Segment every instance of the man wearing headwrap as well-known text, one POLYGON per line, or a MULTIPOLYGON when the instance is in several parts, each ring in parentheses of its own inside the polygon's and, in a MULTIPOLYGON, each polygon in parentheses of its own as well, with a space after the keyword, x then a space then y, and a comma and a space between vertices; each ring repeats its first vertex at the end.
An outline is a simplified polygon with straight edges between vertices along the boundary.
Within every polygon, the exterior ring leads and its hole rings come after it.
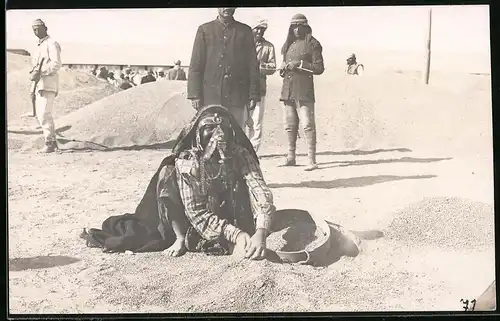
POLYGON ((181 67, 181 61, 179 60, 178 59, 175 63, 173 68, 168 71, 168 79, 171 80, 178 80, 185 81, 186 79, 186 75, 184 71, 181 67))
POLYGON ((262 37, 267 29, 268 25, 266 20, 262 20, 252 27, 252 32, 253 31, 258 60, 260 65, 260 89, 261 101, 256 103, 255 108, 249 108, 248 121, 247 119, 248 131, 248 136, 256 152, 257 152, 261 144, 263 116, 265 107, 266 85, 267 76, 274 74, 276 70, 275 50, 273 44, 262 37))
POLYGON ((271 225, 271 218, 275 210, 272 193, 263 178, 258 159, 249 140, 232 115, 224 107, 215 105, 201 109, 192 120, 181 132, 173 148, 173 153, 163 160, 150 182, 146 191, 134 214, 113 216, 104 221, 102 230, 92 229, 82 235, 92 246, 103 247, 109 251, 121 251, 130 250, 136 252, 156 251, 163 250, 170 256, 179 256, 187 251, 202 252, 213 255, 225 255, 233 253, 252 259, 262 259, 265 255, 266 241, 271 225))
POLYGON ((305 170, 310 171, 317 168, 316 159, 316 129, 314 109, 315 109, 315 97, 314 90, 313 75, 321 75, 324 71, 324 66, 322 52, 322 47, 319 41, 312 36, 312 30, 308 23, 307 18, 302 14, 296 14, 292 18, 287 37, 281 51, 283 58, 283 62, 280 69, 280 76, 284 78, 283 83, 280 100, 284 102, 285 108, 285 131, 287 132, 288 144, 288 154, 286 159, 285 166, 294 166, 296 163, 296 142, 298 133, 299 115, 302 121, 308 146, 308 164, 305 170))
POLYGON ((352 53, 346 60, 347 64, 346 71, 347 74, 354 75, 362 75, 364 71, 364 68, 363 64, 358 64, 354 53, 352 53))
POLYGON ((33 32, 39 40, 37 46, 32 55, 32 62, 34 67, 30 75, 30 80, 38 82, 35 89, 35 105, 37 118, 42 128, 45 141, 45 146, 41 151, 45 153, 53 153, 57 148, 54 121, 52 115, 52 111, 55 98, 57 96, 59 87, 59 79, 58 72, 62 65, 61 58, 61 46, 46 33, 48 29, 45 24, 41 19, 36 19, 32 25, 33 32), (42 67, 39 69, 40 63, 42 67))
POLYGON ((236 8, 218 8, 218 17, 214 20, 204 24, 199 27, 196 34, 188 73, 187 88, 187 98, 191 100, 193 107, 197 110, 204 106, 215 104, 226 106, 237 120, 240 127, 244 128, 248 108, 252 109, 261 98, 260 91, 260 73, 253 35, 250 26, 236 21, 233 17, 236 8))

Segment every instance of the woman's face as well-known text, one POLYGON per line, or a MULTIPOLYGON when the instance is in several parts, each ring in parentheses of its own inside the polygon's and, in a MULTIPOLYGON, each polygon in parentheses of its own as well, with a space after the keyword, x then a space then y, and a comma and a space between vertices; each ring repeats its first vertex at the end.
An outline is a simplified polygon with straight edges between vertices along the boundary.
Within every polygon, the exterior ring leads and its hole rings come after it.
POLYGON ((216 125, 214 124, 207 124, 202 127, 200 135, 201 135, 201 143, 203 148, 205 148, 210 140, 216 127, 216 125))

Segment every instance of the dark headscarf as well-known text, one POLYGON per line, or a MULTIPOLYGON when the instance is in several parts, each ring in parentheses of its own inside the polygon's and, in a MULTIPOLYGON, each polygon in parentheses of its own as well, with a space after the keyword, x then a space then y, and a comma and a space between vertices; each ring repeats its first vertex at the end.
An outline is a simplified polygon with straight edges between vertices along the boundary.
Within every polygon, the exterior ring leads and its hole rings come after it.
POLYGON ((282 47, 281 51, 282 55, 285 55, 288 50, 290 46, 295 40, 296 39, 292 29, 296 27, 296 25, 302 25, 304 29, 305 35, 305 39, 306 43, 309 43, 311 39, 312 35, 312 29, 308 23, 308 21, 306 17, 302 14, 297 14, 292 17, 291 21, 286 40, 282 47))
POLYGON ((173 154, 179 157, 180 153, 191 149, 197 147, 199 141, 197 135, 199 135, 198 128, 198 123, 204 118, 208 116, 212 117, 216 113, 221 117, 227 119, 229 122, 230 128, 233 132, 232 136, 235 143, 241 147, 248 150, 257 163, 259 163, 258 158, 251 143, 233 116, 225 107, 218 105, 210 105, 198 111, 197 113, 190 122, 180 133, 172 150, 173 154))

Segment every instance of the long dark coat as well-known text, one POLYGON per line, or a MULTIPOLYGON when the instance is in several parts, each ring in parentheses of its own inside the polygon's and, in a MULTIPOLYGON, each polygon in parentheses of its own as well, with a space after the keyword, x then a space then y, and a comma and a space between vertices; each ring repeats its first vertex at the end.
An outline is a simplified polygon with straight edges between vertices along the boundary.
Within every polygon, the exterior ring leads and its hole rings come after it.
POLYGON ((260 101, 260 74, 253 34, 249 26, 234 20, 226 26, 217 19, 200 26, 197 31, 194 43, 188 75, 187 93, 188 99, 201 99, 203 106, 217 104, 229 108, 242 108, 247 105, 250 99, 260 101))
POLYGON ((302 68, 307 69, 312 71, 312 73, 304 71, 297 70, 281 72, 280 75, 284 78, 282 88, 280 100, 285 101, 296 99, 306 102, 315 102, 313 75, 321 75, 324 71, 324 65, 322 53, 322 46, 314 37, 309 36, 304 46, 298 51, 291 46, 285 54, 283 58, 285 63, 302 60, 303 62, 302 68))

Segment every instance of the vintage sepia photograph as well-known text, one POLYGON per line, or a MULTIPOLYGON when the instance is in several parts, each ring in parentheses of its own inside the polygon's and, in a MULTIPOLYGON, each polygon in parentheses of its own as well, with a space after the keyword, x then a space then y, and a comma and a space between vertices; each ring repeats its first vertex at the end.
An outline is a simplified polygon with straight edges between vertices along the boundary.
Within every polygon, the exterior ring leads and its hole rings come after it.
POLYGON ((495 311, 496 305, 490 8, 486 5, 386 6, 11 10, 6 11, 6 106, 8 210, 8 312, 12 314, 360 312, 495 311))

